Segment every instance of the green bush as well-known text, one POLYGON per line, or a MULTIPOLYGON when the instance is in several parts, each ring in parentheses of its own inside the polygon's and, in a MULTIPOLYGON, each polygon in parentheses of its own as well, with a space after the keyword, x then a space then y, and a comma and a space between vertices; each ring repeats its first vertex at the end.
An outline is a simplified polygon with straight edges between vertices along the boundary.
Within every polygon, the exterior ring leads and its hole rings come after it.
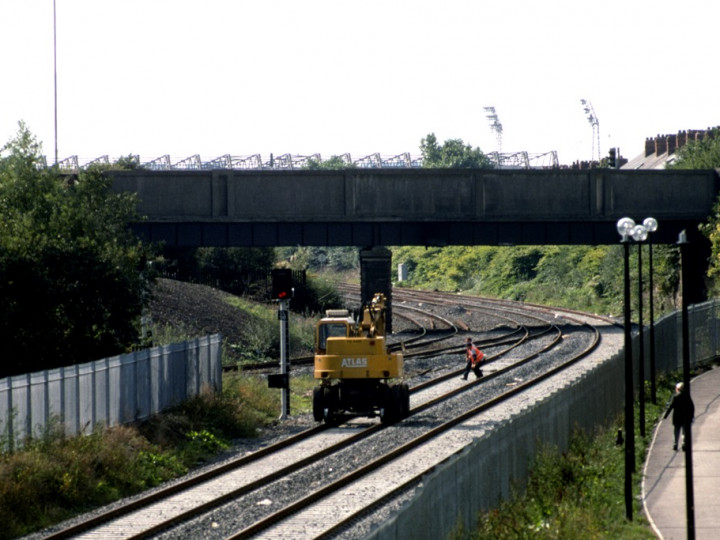
MULTIPOLYGON (((404 285, 427 290, 434 289, 453 292, 464 292, 481 296, 517 300, 553 306, 572 308, 605 314, 621 315, 623 304, 622 275, 623 267, 623 253, 620 245, 605 246, 450 246, 442 248, 427 248, 412 246, 393 247, 393 266, 404 263, 410 275, 404 285)), ((676 308, 675 301, 678 291, 677 246, 654 246, 653 256, 655 316, 676 308)), ((637 250, 631 250, 630 263, 633 274, 637 273, 637 250)), ((646 286, 649 269, 648 256, 642 258, 646 286)), ((633 311, 637 312, 637 297, 633 295, 633 311)), ((643 307, 647 313, 649 302, 644 300, 643 307)))
POLYGON ((192 463, 197 463, 202 461, 208 457, 219 453, 225 450, 229 447, 228 443, 207 430, 204 429, 200 431, 191 431, 186 434, 187 443, 184 445, 183 454, 185 460, 192 463))
POLYGON ((12 538, 65 519, 79 512, 143 490, 186 472, 186 468, 173 456, 162 451, 145 439, 132 427, 120 426, 107 429, 99 429, 93 434, 76 437, 65 437, 60 430, 55 430, 36 440, 29 440, 22 450, 1 456, 0 461, 0 520, 3 524, 0 537, 12 538))

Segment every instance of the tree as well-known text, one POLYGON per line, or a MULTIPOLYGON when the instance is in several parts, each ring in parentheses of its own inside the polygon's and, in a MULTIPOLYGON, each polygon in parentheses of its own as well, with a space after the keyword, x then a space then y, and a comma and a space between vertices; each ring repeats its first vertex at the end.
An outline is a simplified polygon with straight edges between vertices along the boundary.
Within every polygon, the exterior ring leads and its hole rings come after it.
POLYGON ((720 128, 713 128, 701 141, 692 141, 678 150, 677 159, 667 168, 674 169, 705 169, 720 168, 720 128))
POLYGON ((275 248, 266 247, 165 247, 157 267, 159 275, 172 279, 209 285, 236 295, 257 294, 266 287, 269 274, 275 262, 275 248))
POLYGON ((61 175, 57 169, 44 167, 40 145, 22 122, 17 136, 0 149, 0 335, 0 377, 79 363, 124 352, 137 341, 139 320, 148 295, 151 279, 148 264, 154 252, 130 234, 127 224, 137 220, 135 195, 109 193, 110 180, 97 169, 81 172, 77 175, 61 175))
POLYGON ((275 263, 275 250, 270 247, 261 248, 215 247, 199 247, 194 254, 198 272, 216 281, 219 288, 238 295, 245 294, 258 284, 265 285, 266 278, 275 263))
POLYGON ((303 168, 309 170, 333 170, 352 169, 356 168, 355 164, 348 162, 341 156, 333 156, 327 160, 318 160, 311 158, 304 164, 303 168))
POLYGON ((447 139, 443 145, 439 145, 436 137, 434 133, 430 133, 428 136, 422 139, 420 148, 423 156, 423 167, 430 168, 492 168, 492 165, 488 157, 478 148, 473 149, 470 145, 466 145, 461 139, 447 139))
POLYGON ((129 154, 126 156, 122 156, 116 160, 111 168, 115 169, 128 170, 135 170, 144 168, 140 164, 139 155, 129 154))

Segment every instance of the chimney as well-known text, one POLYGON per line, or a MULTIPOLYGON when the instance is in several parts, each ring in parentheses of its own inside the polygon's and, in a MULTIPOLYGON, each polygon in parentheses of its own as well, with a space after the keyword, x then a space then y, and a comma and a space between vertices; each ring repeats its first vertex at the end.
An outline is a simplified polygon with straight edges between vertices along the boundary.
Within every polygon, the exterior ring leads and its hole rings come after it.
POLYGON ((677 135, 677 148, 681 148, 687 144, 687 132, 683 131, 679 131, 677 135))
POLYGON ((646 138, 645 145, 645 157, 647 157, 651 155, 655 152, 655 143, 653 138, 646 138))
POLYGON ((655 152, 657 156, 664 154, 667 150, 667 140, 665 136, 658 135, 655 139, 655 152))
POLYGON ((673 134, 669 135, 667 135, 667 149, 668 155, 670 155, 674 153, 677 147, 677 136, 673 134))

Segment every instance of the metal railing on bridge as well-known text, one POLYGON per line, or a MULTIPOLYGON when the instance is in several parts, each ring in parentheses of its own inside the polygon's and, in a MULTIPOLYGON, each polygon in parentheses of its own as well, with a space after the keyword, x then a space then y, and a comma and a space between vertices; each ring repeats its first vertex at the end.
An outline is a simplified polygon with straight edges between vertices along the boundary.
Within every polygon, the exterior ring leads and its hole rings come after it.
MULTIPOLYGON (((298 170, 306 168, 313 162, 320 163, 324 160, 320 154, 303 155, 286 153, 276 156, 272 154, 264 158, 261 154, 239 155, 226 154, 212 158, 202 158, 198 153, 184 158, 176 158, 167 154, 149 159, 136 154, 122 157, 125 162, 132 161, 134 167, 153 171, 192 170, 298 170)), ((493 152, 486 154, 494 168, 509 169, 559 168, 557 152, 534 153, 522 152, 503 153, 493 152)), ((348 153, 330 156, 340 160, 349 167, 364 168, 419 168, 423 166, 423 157, 405 152, 394 155, 385 155, 378 153, 369 154, 355 159, 348 153)), ((74 155, 58 161, 57 166, 63 172, 75 173, 93 166, 110 166, 117 160, 111 160, 108 155, 86 160, 74 155)))

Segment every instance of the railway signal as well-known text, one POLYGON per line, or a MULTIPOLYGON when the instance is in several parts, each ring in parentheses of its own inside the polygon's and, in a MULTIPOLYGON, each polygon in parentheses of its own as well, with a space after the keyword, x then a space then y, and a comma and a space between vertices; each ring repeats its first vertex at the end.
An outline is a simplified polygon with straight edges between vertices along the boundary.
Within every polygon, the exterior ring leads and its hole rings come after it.
POLYGON ((288 300, 293 297, 294 290, 293 283, 292 270, 287 268, 281 268, 277 269, 273 269, 271 273, 272 279, 272 298, 275 300, 288 300))
POLYGON ((269 387, 282 388, 280 420, 285 420, 290 413, 289 374, 289 337, 288 324, 289 302, 294 293, 291 269, 272 269, 272 298, 278 301, 278 319, 280 323, 280 375, 270 375, 268 379, 269 387))

